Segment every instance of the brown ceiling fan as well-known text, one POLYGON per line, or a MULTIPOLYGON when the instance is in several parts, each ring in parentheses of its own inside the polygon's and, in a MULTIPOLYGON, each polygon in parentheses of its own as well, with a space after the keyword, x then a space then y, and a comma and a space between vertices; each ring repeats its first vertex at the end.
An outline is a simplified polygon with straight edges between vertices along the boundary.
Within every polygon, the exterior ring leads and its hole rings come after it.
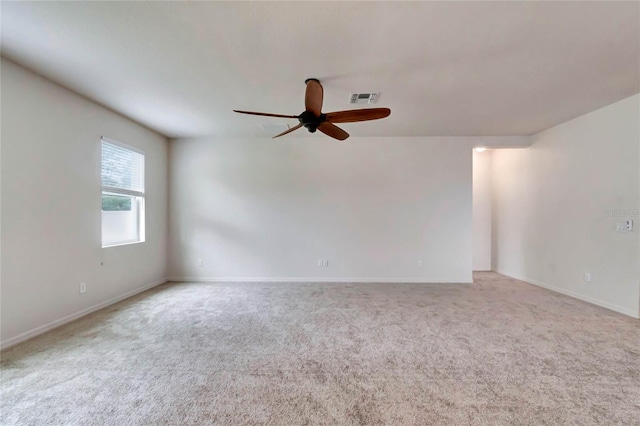
POLYGON ((272 117, 291 118, 296 118, 301 123, 273 137, 274 138, 279 137, 292 132, 304 126, 312 133, 318 130, 329 136, 339 140, 344 140, 348 138, 349 134, 332 123, 344 123, 364 121, 379 119, 389 116, 391 112, 389 108, 376 108, 340 111, 323 114, 321 111, 323 100, 323 88, 319 80, 311 78, 305 81, 306 86, 305 101, 305 111, 298 115, 286 115, 256 112, 236 110, 234 112, 246 114, 272 117))

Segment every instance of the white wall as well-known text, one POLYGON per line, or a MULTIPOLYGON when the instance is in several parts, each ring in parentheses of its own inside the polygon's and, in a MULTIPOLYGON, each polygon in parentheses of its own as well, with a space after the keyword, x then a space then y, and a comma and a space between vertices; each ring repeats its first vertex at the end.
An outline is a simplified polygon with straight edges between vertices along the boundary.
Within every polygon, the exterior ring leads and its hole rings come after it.
POLYGON ((471 167, 472 141, 462 138, 350 138, 343 143, 320 135, 314 138, 244 139, 205 138, 170 141, 171 232, 170 275, 175 278, 329 280, 472 282, 471 167), (317 259, 327 259, 330 267, 318 268, 317 259))
POLYGON ((628 233, 616 233, 615 224, 631 216, 607 217, 607 210, 629 211, 636 216, 640 205, 640 94, 534 135, 532 147, 515 150, 498 150, 493 152, 493 191, 494 269, 514 277, 521 278, 636 317, 640 315, 640 237, 640 218, 635 217, 636 230, 628 233), (592 281, 586 284, 582 278, 585 272, 592 273, 592 281))
POLYGON ((46 80, 2 58, 2 153, 1 160, 2 202, 1 341, 6 347, 103 303, 164 279, 167 253, 167 168, 168 144, 165 138, 46 80), (101 249, 100 139, 103 135, 142 149, 146 154, 146 243, 101 249), (87 282, 87 293, 79 295, 79 282, 87 282))
POLYGON ((473 230, 473 270, 478 271, 486 271, 491 270, 491 244, 492 200, 491 165, 492 151, 477 152, 473 151, 473 187, 472 212, 473 218, 472 222, 473 230))

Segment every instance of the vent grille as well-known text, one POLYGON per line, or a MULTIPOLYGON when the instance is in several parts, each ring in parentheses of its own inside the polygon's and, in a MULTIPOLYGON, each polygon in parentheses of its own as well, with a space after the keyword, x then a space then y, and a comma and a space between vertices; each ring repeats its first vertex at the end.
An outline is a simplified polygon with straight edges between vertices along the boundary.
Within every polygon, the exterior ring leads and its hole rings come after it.
POLYGON ((379 93, 374 93, 370 92, 368 93, 352 93, 350 96, 350 104, 372 104, 376 103, 379 93))

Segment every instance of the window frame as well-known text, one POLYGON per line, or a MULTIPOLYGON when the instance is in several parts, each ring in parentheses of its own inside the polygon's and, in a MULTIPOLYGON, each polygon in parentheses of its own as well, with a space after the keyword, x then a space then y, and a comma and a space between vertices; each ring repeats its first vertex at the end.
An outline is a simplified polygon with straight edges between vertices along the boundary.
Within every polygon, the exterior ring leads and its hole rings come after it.
POLYGON ((145 232, 146 212, 145 206, 146 194, 146 155, 144 150, 112 139, 101 135, 100 142, 100 181, 101 191, 100 195, 101 227, 101 244, 102 248, 106 248, 133 244, 144 243, 146 238, 145 232), (136 191, 123 188, 102 185, 103 147, 103 143, 109 144, 138 154, 142 155, 142 191, 136 191), (102 210, 102 199, 104 195, 119 196, 127 196, 132 198, 132 210, 135 210, 135 231, 137 238, 129 240, 118 241, 105 244, 104 239, 104 210, 102 210))

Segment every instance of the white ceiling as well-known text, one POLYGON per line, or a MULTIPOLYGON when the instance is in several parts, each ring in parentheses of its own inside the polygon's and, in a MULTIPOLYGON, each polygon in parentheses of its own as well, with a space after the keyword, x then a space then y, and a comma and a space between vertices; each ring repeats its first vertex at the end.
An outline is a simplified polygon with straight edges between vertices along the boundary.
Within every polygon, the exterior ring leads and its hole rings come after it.
POLYGON ((350 92, 382 91, 378 105, 392 108, 391 117, 374 122, 341 125, 354 136, 435 136, 528 135, 640 92, 640 2, 631 2, 254 2, 2 2, 2 55, 170 137, 210 135, 267 136, 261 126, 283 120, 233 114, 232 108, 298 115, 303 109, 304 79, 317 76, 325 87, 324 112, 352 108, 348 101, 350 92))

